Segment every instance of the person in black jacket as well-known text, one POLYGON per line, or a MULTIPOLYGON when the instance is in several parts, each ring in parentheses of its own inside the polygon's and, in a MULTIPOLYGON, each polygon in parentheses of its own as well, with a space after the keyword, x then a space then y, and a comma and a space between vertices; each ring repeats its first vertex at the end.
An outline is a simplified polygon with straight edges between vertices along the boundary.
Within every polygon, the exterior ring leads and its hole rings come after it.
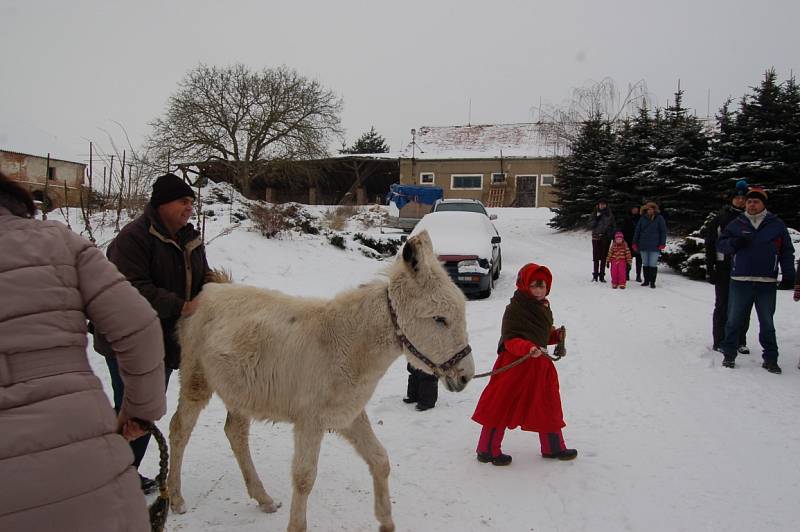
POLYGON ((614 217, 609 208, 606 200, 600 199, 597 204, 590 226, 592 233, 593 269, 593 282, 605 282, 605 276, 606 260, 612 236, 616 230, 614 217))
MULTIPOLYGON (((636 227, 641 216, 640 211, 640 207, 637 205, 630 208, 628 215, 622 223, 622 230, 624 239, 630 249, 632 245, 636 227)), ((636 275, 636 281, 641 282, 642 263, 641 256, 638 252, 632 252, 635 261, 636 275)), ((628 264, 626 278, 626 280, 630 280, 631 264, 628 264)))
MULTIPOLYGON (((743 213, 746 201, 747 185, 747 180, 741 180, 736 183, 736 188, 731 198, 731 203, 722 207, 706 230, 705 239, 706 269, 708 281, 715 286, 715 302, 712 321, 713 350, 721 351, 721 344, 724 338, 727 314, 731 266, 731 256, 717 252, 717 243, 719 236, 728 224, 743 213)), ((738 352, 742 354, 749 354, 746 339, 750 318, 751 310, 749 308, 739 337, 738 352)))
MULTIPOLYGON (((165 389, 172 371, 180 368, 180 347, 175 336, 175 328, 180 317, 191 314, 196 306, 195 298, 199 293, 210 272, 201 235, 189 222, 196 193, 179 177, 171 173, 160 176, 154 183, 151 198, 143 214, 126 225, 109 245, 107 252, 108 258, 151 305, 159 317, 162 326, 165 356, 165 389)), ((106 358, 113 390, 115 409, 119 411, 124 391, 124 383, 113 351, 103 336, 95 332, 94 339, 95 350, 106 358)), ((131 443, 134 456, 134 467, 138 468, 145 454, 149 439, 149 434, 131 443)), ((157 488, 154 480, 140 476, 142 489, 147 493, 157 488)))

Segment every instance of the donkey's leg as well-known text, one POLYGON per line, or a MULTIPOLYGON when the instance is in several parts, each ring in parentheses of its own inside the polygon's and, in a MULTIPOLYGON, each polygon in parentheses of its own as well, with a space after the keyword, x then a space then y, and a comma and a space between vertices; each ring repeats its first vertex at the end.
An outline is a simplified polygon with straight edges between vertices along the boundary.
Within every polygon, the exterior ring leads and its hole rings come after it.
POLYGON ((290 512, 290 517, 287 532, 305 532, 307 528, 306 518, 307 500, 315 482, 320 448, 324 432, 322 428, 317 426, 296 424, 294 428, 294 453, 292 466, 293 484, 293 493, 290 512))
POLYGON ((357 452, 366 462, 373 478, 374 492, 374 509, 376 517, 380 524, 379 532, 393 532, 395 528, 392 518, 388 482, 390 467, 388 456, 384 448, 375 435, 366 414, 363 410, 349 427, 339 431, 342 436, 351 443, 357 452))
POLYGON ((181 470, 184 451, 201 410, 207 405, 211 396, 211 391, 201 369, 196 368, 181 375, 179 400, 177 409, 170 422, 170 465, 167 482, 171 508, 173 512, 180 514, 186 511, 185 503, 181 493, 181 470))
POLYGON ((280 505, 275 503, 265 490, 252 461, 249 445, 249 430, 251 421, 248 417, 228 411, 225 427, 225 431, 244 478, 248 494, 259 503, 260 508, 265 512, 270 513, 275 512, 280 505))

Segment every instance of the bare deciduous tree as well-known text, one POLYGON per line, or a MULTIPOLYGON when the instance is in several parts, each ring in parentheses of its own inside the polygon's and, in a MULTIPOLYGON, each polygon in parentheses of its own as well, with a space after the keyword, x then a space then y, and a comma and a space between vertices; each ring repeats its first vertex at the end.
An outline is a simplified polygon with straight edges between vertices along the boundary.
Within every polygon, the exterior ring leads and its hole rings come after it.
POLYGON ((636 114, 638 108, 645 103, 649 104, 650 99, 645 81, 641 80, 633 84, 629 84, 625 91, 621 91, 612 78, 605 78, 599 82, 589 81, 584 86, 573 89, 571 99, 561 106, 549 106, 544 109, 540 109, 540 121, 548 125, 548 134, 552 136, 554 140, 570 144, 576 139, 582 123, 594 116, 602 116, 612 124, 630 114, 636 114))
POLYGON ((189 72, 180 84, 177 92, 170 97, 165 115, 151 123, 153 130, 148 143, 156 160, 170 158, 172 162, 195 162, 217 159, 235 163, 238 184, 246 196, 248 192, 255 167, 253 161, 278 159, 306 159, 325 156, 333 135, 341 135, 340 114, 342 107, 342 99, 315 80, 308 79, 289 67, 270 68, 253 72, 242 64, 225 67, 200 65, 189 72))

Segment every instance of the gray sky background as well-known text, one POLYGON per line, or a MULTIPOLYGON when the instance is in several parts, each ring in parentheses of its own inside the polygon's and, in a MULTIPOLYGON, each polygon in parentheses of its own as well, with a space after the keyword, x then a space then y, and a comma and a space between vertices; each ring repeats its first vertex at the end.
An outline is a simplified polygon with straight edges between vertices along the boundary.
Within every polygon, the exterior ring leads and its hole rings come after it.
POLYGON ((418 126, 518 122, 534 120, 539 103, 557 105, 568 99, 573 88, 610 76, 621 88, 644 78, 653 99, 664 106, 681 79, 687 106, 706 116, 709 90, 712 116, 727 96, 740 97, 759 82, 765 69, 774 65, 781 81, 800 68, 800 3, 796 0, 675 0, 665 3, 651 0, 404 1, 189 1, 0 0, 0 147, 79 160, 88 159, 88 138, 109 148, 105 130, 121 142, 124 134, 115 121, 123 125, 137 147, 149 131, 148 122, 163 112, 167 99, 185 73, 199 63, 222 65, 240 62, 254 69, 285 64, 333 89, 344 98, 343 122, 348 145, 373 124, 395 151, 410 141, 410 129, 418 126))

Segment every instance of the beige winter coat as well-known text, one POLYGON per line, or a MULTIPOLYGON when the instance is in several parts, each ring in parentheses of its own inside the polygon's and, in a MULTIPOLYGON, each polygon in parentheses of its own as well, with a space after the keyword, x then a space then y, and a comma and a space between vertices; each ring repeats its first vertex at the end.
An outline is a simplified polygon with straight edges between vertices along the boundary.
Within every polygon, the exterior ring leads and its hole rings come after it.
POLYGON ((0 531, 79 531, 83 532, 150 531, 148 517, 128 443, 115 432, 117 419, 99 380, 92 374, 87 357, 87 317, 109 338, 117 355, 126 394, 122 408, 129 416, 150 420, 159 419, 165 412, 163 344, 159 322, 152 308, 104 256, 102 252, 58 222, 19 218, 0 206, 0 531))

